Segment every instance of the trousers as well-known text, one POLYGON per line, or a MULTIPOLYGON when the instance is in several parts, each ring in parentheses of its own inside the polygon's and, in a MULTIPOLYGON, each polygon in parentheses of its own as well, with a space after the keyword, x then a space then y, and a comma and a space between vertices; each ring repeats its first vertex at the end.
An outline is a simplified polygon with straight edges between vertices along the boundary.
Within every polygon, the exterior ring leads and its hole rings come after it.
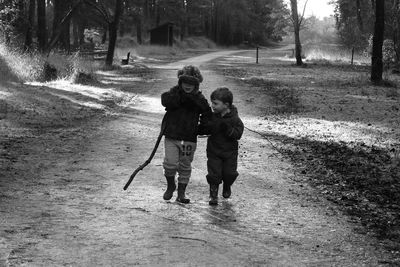
POLYGON ((178 174, 178 183, 188 184, 191 174, 192 169, 191 164, 193 160, 194 154, 197 147, 197 143, 188 141, 174 140, 175 139, 165 138, 164 144, 165 146, 165 155, 163 163, 164 175, 169 177, 173 176, 174 178, 177 172, 178 174))
POLYGON ((207 165, 208 173, 206 178, 209 184, 219 184, 223 182, 229 186, 233 184, 238 176, 237 167, 237 159, 238 155, 237 151, 230 153, 225 153, 225 155, 218 155, 208 152, 207 153, 207 165))

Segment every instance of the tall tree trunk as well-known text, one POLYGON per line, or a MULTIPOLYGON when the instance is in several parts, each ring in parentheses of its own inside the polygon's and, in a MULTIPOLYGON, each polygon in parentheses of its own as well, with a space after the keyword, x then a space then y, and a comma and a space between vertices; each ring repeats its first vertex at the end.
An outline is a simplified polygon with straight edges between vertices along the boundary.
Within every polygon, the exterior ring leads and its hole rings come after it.
POLYGON ((212 0, 212 36, 212 40, 218 44, 219 44, 219 29, 218 31, 219 25, 219 20, 218 22, 219 14, 218 4, 217 0, 212 0))
POLYGON ((137 42, 138 44, 142 44, 142 19, 139 15, 138 17, 136 26, 136 30, 137 42))
POLYGON ((375 0, 375 21, 373 41, 372 56, 371 77, 371 81, 375 83, 379 83, 382 81, 383 65, 382 57, 383 57, 382 53, 382 49, 384 36, 384 0, 375 0))
POLYGON ((60 22, 58 27, 57 27, 53 33, 50 41, 47 47, 47 51, 50 52, 56 45, 60 39, 60 38, 64 33, 65 35, 65 28, 67 28, 68 30, 67 38, 68 42, 66 49, 69 51, 70 47, 69 42, 70 36, 69 32, 69 27, 71 19, 78 9, 83 2, 79 1, 78 0, 70 9, 60 22))
POLYGON ((122 14, 122 0, 117 0, 116 3, 114 19, 109 25, 109 42, 106 60, 106 64, 107 66, 111 66, 113 62, 114 54, 115 47, 117 38, 117 34, 120 18, 122 14))
POLYGON ((144 13, 145 23, 149 17, 149 12, 150 14, 149 7, 149 0, 145 0, 143 3, 143 7, 144 13))
POLYGON ((104 25, 103 29, 102 42, 101 40, 102 44, 105 44, 107 40, 107 35, 108 29, 106 25, 104 25))
POLYGON ((33 30, 35 14, 35 0, 31 0, 29 1, 28 18, 28 22, 25 39, 24 48, 25 51, 28 51, 32 49, 33 30))
POLYGON ((361 32, 363 32, 363 22, 361 12, 361 5, 360 1, 362 0, 356 0, 357 17, 358 25, 361 32))
POLYGON ((87 23, 87 18, 84 18, 80 17, 79 20, 79 44, 80 46, 84 44, 85 43, 85 39, 83 38, 85 38, 84 33, 87 23))
POLYGON ((291 0, 290 2, 291 4, 291 8, 293 24, 294 28, 295 42, 295 50, 296 64, 297 66, 301 66, 303 64, 301 56, 301 51, 300 32, 300 26, 298 13, 297 4, 297 0, 291 0))
POLYGON ((46 16, 46 0, 37 0, 37 11, 38 23, 37 30, 38 44, 38 48, 40 52, 44 52, 46 50, 47 42, 47 37, 46 16))
POLYGON ((80 45, 79 36, 79 18, 76 16, 74 16, 72 20, 72 25, 73 39, 73 43, 74 49, 78 49, 80 45))
POLYGON ((54 0, 54 8, 53 29, 53 36, 57 31, 61 31, 61 35, 58 42, 61 48, 66 50, 69 51, 70 49, 70 20, 66 21, 65 21, 62 26, 61 23, 63 19, 68 12, 70 8, 68 1, 62 0, 54 0))
POLYGON ((160 25, 161 17, 161 12, 160 3, 158 2, 156 2, 156 8, 155 6, 156 16, 156 26, 159 26, 160 25))
POLYGON ((144 31, 142 33, 142 38, 147 38, 148 34, 148 31, 147 31, 150 27, 150 20, 151 22, 150 15, 150 5, 149 1, 151 0, 145 0, 144 3, 144 18, 142 22, 142 29, 144 29, 144 31))
POLYGON ((155 26, 153 24, 155 23, 156 11, 156 1, 154 0, 148 0, 150 1, 150 5, 149 9, 150 9, 149 15, 151 26, 155 26))
POLYGON ((394 34, 395 36, 395 49, 397 61, 398 64, 400 61, 400 0, 395 0, 394 7, 395 5, 395 15, 396 19, 395 24, 396 25, 394 34))
POLYGON ((187 0, 181 0, 181 10, 182 10, 180 18, 180 40, 183 41, 186 31, 187 26, 185 17, 187 16, 186 1, 187 0))

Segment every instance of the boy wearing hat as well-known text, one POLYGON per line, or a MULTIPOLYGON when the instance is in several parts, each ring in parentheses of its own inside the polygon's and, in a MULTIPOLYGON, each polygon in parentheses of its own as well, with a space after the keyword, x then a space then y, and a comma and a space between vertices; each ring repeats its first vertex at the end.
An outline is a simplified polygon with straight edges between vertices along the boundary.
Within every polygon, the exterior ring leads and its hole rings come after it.
POLYGON ((199 90, 199 85, 203 80, 201 73, 197 67, 189 65, 178 71, 178 85, 171 88, 168 92, 164 92, 161 96, 161 101, 166 110, 164 130, 165 142, 165 155, 163 164, 164 172, 167 182, 167 188, 163 196, 164 200, 170 200, 176 188, 175 179, 176 173, 178 173, 178 185, 176 201, 186 204, 190 202, 190 199, 186 198, 185 193, 191 174, 191 165, 196 147, 199 121, 201 116, 211 113, 211 109, 205 97, 199 90))

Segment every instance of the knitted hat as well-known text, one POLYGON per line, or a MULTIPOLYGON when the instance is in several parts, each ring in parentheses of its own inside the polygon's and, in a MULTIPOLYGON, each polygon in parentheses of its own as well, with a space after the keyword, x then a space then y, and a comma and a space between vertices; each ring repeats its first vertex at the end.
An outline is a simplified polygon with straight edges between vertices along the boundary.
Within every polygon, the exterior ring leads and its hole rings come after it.
POLYGON ((184 66, 181 70, 178 70, 177 75, 179 79, 179 84, 181 84, 184 79, 186 83, 193 84, 197 86, 203 81, 203 78, 198 68, 192 65, 186 65, 188 66, 184 66), (197 79, 197 83, 196 81, 197 79))
POLYGON ((197 88, 199 85, 199 80, 196 78, 192 76, 186 75, 182 75, 180 76, 179 77, 179 84, 180 86, 183 82, 187 84, 195 85, 197 88))

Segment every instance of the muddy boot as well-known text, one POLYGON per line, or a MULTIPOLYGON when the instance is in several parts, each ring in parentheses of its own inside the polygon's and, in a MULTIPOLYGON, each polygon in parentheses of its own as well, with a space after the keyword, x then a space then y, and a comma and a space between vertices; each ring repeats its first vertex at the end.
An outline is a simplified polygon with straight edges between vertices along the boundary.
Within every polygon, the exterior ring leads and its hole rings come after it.
POLYGON ((224 198, 229 198, 231 195, 231 186, 224 183, 223 186, 223 192, 222 194, 224 198))
POLYGON ((163 196, 164 201, 165 200, 169 200, 171 199, 176 188, 175 179, 175 177, 173 176, 169 176, 171 177, 166 176, 167 182, 167 188, 163 196))
POLYGON ((219 185, 217 184, 210 184, 210 196, 209 205, 218 205, 218 193, 219 185))
POLYGON ((187 199, 185 196, 185 192, 187 184, 178 183, 178 195, 176 199, 177 202, 178 200, 178 202, 186 204, 190 202, 190 199, 187 199))

